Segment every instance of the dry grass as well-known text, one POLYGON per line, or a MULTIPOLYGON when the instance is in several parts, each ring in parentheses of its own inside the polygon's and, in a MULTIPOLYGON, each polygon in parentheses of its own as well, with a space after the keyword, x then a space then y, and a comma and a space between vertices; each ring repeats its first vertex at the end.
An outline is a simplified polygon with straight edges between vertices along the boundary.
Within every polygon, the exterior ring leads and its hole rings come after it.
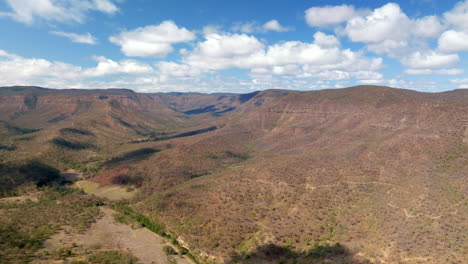
POLYGON ((102 198, 108 199, 112 201, 128 200, 134 198, 138 190, 134 189, 129 189, 126 187, 116 185, 110 186, 102 186, 98 183, 92 181, 86 180, 77 181, 77 182, 73 185, 81 189, 85 192, 96 196, 102 198))

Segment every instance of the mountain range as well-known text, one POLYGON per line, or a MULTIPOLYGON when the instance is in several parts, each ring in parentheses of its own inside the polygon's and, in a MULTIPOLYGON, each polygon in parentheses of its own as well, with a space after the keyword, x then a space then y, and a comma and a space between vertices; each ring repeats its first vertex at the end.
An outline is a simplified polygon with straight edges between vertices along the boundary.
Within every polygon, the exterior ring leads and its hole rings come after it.
POLYGON ((127 203, 131 209, 166 226, 167 232, 204 262, 272 263, 277 260, 294 263, 437 263, 463 263, 467 262, 468 220, 468 89, 437 93, 426 93, 380 86, 359 86, 341 89, 310 91, 268 90, 244 94, 161 93, 145 94, 123 89, 92 90, 54 89, 15 86, 0 88, 0 172, 0 196, 16 195, 20 186, 31 183, 41 185, 48 180, 35 173, 32 165, 62 171, 72 169, 82 172, 87 180, 96 182, 104 186, 121 185, 137 189, 137 196, 127 203))

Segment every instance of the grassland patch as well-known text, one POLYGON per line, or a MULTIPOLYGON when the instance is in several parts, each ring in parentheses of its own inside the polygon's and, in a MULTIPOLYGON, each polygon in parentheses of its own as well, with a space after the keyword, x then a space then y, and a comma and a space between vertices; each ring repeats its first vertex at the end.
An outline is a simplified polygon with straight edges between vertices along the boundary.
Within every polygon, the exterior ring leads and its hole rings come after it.
POLYGON ((85 180, 75 182, 74 186, 78 187, 88 194, 91 194, 101 198, 110 199, 108 200, 118 201, 128 199, 132 199, 136 194, 138 190, 130 190, 124 187, 115 185, 109 186, 102 186, 98 183, 91 181, 85 180))

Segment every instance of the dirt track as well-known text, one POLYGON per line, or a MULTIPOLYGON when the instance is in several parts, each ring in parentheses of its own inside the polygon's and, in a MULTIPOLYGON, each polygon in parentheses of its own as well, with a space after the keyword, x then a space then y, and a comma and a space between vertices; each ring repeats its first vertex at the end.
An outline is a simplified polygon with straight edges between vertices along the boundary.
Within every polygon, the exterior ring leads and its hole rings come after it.
MULTIPOLYGON (((168 262, 167 256, 162 249, 166 243, 163 238, 144 228, 140 228, 134 229, 127 225, 115 222, 113 218, 114 211, 108 208, 101 207, 102 217, 88 229, 84 234, 67 234, 63 231, 48 240, 45 245, 47 250, 52 251, 65 247, 70 246, 75 243, 78 249, 83 250, 116 249, 125 251, 129 251, 134 255, 139 258, 139 263, 148 264, 164 264, 168 262)), ((173 257, 178 264, 192 264, 187 259, 177 256, 173 257)))

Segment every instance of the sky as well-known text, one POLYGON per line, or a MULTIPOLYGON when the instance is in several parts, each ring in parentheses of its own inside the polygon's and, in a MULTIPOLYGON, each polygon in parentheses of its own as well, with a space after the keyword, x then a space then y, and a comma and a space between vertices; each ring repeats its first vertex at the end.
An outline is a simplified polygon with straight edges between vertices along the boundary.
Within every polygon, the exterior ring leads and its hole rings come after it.
POLYGON ((409 0, 392 2, 376 0, 337 1, 331 0, 138 0, 0 0, 0 86, 31 85, 52 88, 126 88, 141 92, 226 92, 243 93, 267 89, 313 90, 346 87, 365 84, 380 85, 431 92, 468 88, 468 0, 409 0))

